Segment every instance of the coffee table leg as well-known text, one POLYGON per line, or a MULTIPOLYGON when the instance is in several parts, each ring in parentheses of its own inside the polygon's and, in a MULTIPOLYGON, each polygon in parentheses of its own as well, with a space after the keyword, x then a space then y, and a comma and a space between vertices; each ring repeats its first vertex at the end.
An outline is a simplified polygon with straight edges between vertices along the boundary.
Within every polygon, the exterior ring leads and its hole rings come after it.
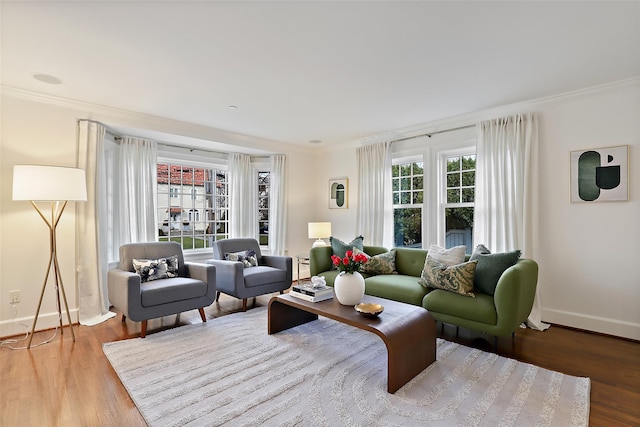
POLYGON ((388 385, 387 389, 389 393, 394 393, 436 360, 436 329, 435 320, 425 310, 424 315, 413 316, 413 318, 407 318, 404 328, 388 331, 383 335, 379 334, 385 343, 388 354, 388 385))
POLYGON ((313 321, 318 319, 318 315, 304 311, 280 302, 276 297, 270 300, 268 308, 268 333, 269 335, 306 323, 313 321))

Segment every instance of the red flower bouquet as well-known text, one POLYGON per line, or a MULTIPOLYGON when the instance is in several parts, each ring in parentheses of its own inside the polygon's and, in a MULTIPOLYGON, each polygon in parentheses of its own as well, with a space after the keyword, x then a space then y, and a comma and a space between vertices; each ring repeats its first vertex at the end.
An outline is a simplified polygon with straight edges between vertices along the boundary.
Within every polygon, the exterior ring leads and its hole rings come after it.
POLYGON ((358 272, 362 266, 368 261, 368 257, 362 253, 354 254, 352 250, 347 250, 344 258, 340 258, 340 257, 336 255, 332 255, 331 257, 333 264, 338 270, 342 272, 351 273, 358 272))

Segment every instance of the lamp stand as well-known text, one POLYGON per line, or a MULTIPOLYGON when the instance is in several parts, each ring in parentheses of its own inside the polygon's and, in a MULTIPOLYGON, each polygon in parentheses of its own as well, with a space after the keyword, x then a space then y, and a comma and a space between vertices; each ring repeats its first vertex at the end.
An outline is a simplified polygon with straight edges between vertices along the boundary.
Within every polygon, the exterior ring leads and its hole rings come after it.
POLYGON ((61 336, 63 333, 62 313, 60 299, 60 291, 61 291, 73 342, 75 342, 75 336, 68 307, 67 300, 59 267, 57 256, 56 228, 68 201, 64 201, 60 208, 60 202, 51 202, 51 220, 49 221, 33 200, 31 203, 41 217, 45 222, 49 228, 50 242, 50 254, 48 266, 43 285, 39 301, 27 347, 29 350, 32 340, 49 276, 53 266, 56 288, 57 305, 61 336))

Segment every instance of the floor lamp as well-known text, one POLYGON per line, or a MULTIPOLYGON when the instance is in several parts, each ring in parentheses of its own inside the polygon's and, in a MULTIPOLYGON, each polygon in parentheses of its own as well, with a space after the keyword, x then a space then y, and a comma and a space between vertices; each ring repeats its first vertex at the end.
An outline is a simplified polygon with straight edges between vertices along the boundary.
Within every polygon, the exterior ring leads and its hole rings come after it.
POLYGON ((73 329, 66 296, 57 256, 56 228, 68 201, 87 201, 85 171, 81 169, 51 166, 21 165, 15 165, 13 172, 13 189, 12 200, 17 201, 29 201, 47 225, 49 229, 50 252, 49 261, 39 301, 27 347, 30 348, 46 287, 51 271, 53 271, 56 287, 57 306, 61 333, 63 335, 62 309, 60 298, 61 292, 73 341, 75 342, 75 335, 73 329), (50 202, 50 218, 39 208, 36 202, 50 202))

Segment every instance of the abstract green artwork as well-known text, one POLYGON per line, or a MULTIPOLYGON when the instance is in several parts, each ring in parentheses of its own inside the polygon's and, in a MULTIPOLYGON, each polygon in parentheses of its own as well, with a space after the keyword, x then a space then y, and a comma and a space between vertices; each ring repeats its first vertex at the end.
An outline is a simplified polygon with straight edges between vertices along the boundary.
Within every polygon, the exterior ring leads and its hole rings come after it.
POLYGON ((621 146, 575 151, 571 152, 571 202, 618 201, 628 201, 628 145, 621 146))

